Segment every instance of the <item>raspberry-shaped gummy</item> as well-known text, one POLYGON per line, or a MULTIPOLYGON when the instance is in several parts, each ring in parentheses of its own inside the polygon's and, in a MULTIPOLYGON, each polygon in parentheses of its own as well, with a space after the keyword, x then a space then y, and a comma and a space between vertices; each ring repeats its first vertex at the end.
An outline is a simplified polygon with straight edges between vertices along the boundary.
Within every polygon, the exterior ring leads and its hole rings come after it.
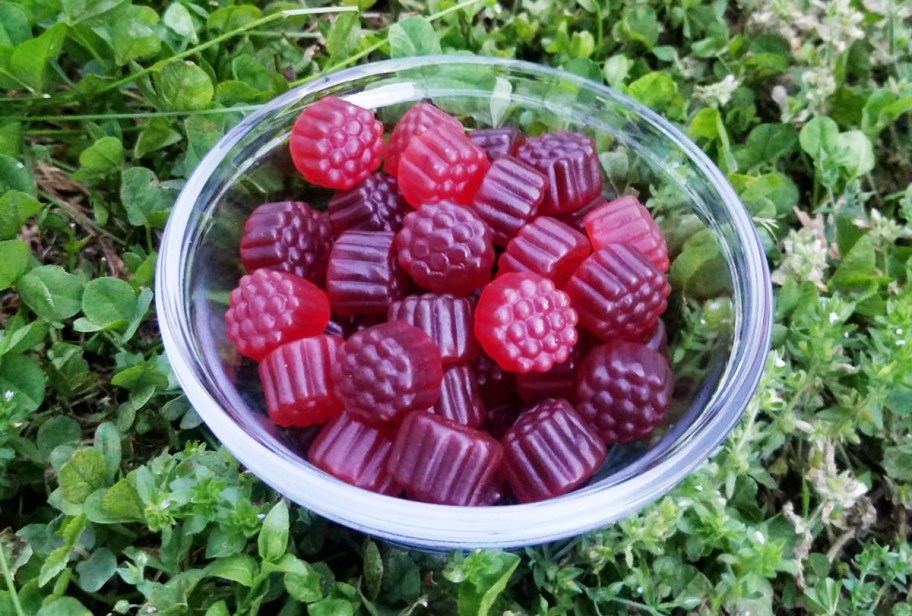
POLYGON ((399 264, 415 283, 436 293, 449 293, 459 296, 465 296, 490 280, 494 254, 490 229, 470 209, 448 202, 442 202, 424 206, 406 216, 396 239, 399 264))
POLYGON ((542 372, 550 370, 554 364, 565 362, 578 339, 576 328, 577 316, 566 293, 557 289, 553 282, 538 275, 526 272, 502 275, 484 287, 476 307, 474 332, 485 352, 504 370, 521 373, 533 371, 542 372))
POLYGON ((275 424, 285 427, 302 427, 323 423, 343 410, 341 402, 334 396, 330 370, 344 339, 336 336, 318 335, 290 342, 279 347, 268 354, 258 366, 259 375, 269 417, 275 424))
POLYGON ((237 288, 231 290, 228 309, 225 315, 227 336, 235 345, 239 353, 256 361, 260 361, 274 349, 288 342, 322 333, 330 319, 329 302, 324 292, 312 283, 295 275, 273 270, 260 269, 242 277, 237 288))
POLYGON ((399 162, 398 177, 400 190, 408 203, 416 208, 429 204, 447 200, 464 205, 471 203, 477 189, 488 170, 490 164, 485 153, 462 132, 445 125, 438 125, 418 135, 403 153, 399 162))
POLYGON ((503 439, 504 455, 503 472, 517 500, 523 503, 539 501, 565 494, 589 479, 605 459, 606 449, 595 430, 564 400, 548 399, 527 410, 507 432, 503 439))
POLYGON ((498 273, 530 271, 552 280, 559 288, 563 288, 575 270, 590 253, 590 244, 585 236, 566 224, 550 217, 541 216, 519 230, 518 234, 511 240, 498 260, 498 273))
POLYGON ((449 294, 425 294, 409 296, 391 304, 387 314, 387 321, 399 320, 404 321, 421 329, 428 334, 438 347, 444 365, 470 361, 479 353, 478 344, 472 331, 473 317, 473 304, 468 298, 458 298, 449 294))
POLYGON ((519 130, 514 128, 493 128, 491 129, 477 129, 469 132, 468 136, 474 143, 484 150, 490 161, 495 161, 501 158, 514 155, 520 146, 525 142, 525 138, 519 130))
POLYGON ((483 432, 460 425, 443 417, 423 411, 416 411, 407 415, 398 430, 389 461, 388 468, 394 480, 403 487, 410 498, 424 502, 453 505, 482 505, 491 503, 503 454, 500 443, 483 432))
POLYGON ((439 397, 443 371, 438 349, 429 336, 416 327, 401 321, 393 321, 367 328, 354 334, 343 344, 332 372, 337 394, 342 400, 347 411, 370 423, 391 422, 413 409, 426 409, 435 404, 439 397))
POLYGON ((404 274, 398 266, 395 254, 395 234, 390 231, 347 231, 337 238, 330 253, 327 274, 327 293, 334 311, 345 316, 385 313, 390 303, 402 297, 407 287, 407 281, 404 274))
POLYGON ((383 426, 375 426, 364 422, 347 412, 343 412, 324 426, 308 449, 308 460, 316 467, 352 485, 375 492, 396 496, 401 491, 387 471, 387 465, 395 433, 383 426))
POLYGON ((620 244, 612 244, 593 253, 576 270, 566 287, 574 308, 578 311, 580 324, 605 342, 614 339, 639 340, 653 328, 657 320, 667 307, 667 299, 671 290, 664 274, 660 271, 638 250, 620 244))
POLYGON ((582 221, 594 249, 602 248, 610 244, 623 244, 638 249, 660 272, 667 272, 669 267, 668 249, 663 233, 646 208, 634 196, 626 195, 601 205, 588 213, 582 221))
POLYGON ((623 341, 616 341, 594 348, 582 363, 578 372, 577 397, 577 411, 595 427, 606 444, 623 444, 647 438, 663 420, 672 397, 673 385, 673 376, 667 360, 661 353, 654 351, 639 343, 623 341))
POLYGON ((387 146, 384 170, 393 177, 398 175, 399 160, 404 152, 415 138, 422 133, 435 126, 442 126, 447 127, 459 133, 464 132, 464 128, 458 120, 429 103, 417 103, 409 108, 396 124, 391 133, 387 146))
POLYGON ((398 231, 401 226, 403 217, 411 210, 401 194, 395 179, 383 173, 379 172, 371 175, 358 185, 347 191, 338 191, 329 202, 327 210, 330 227, 334 235, 339 235, 348 230, 377 231, 398 231))
POLYGON ((332 242, 329 220, 326 214, 312 209, 307 203, 292 201, 261 204, 248 217, 245 223, 239 249, 241 260, 247 273, 262 268, 284 271, 296 275, 322 286, 325 280, 328 255, 332 242))
POLYGON ((534 219, 547 190, 547 178, 534 168, 512 157, 504 157, 494 161, 476 193, 471 207, 475 212, 491 229, 494 243, 504 247, 528 223, 534 219))
POLYGON ((334 189, 347 190, 352 188, 380 167, 383 148, 383 125, 375 119, 373 112, 332 96, 327 96, 305 108, 298 117, 292 128, 289 144, 291 157, 296 168, 306 180, 316 185, 334 189))
POLYGON ((547 133, 530 139, 517 150, 517 157, 545 174, 549 180, 549 190, 541 207, 541 213, 546 214, 552 213, 571 212, 584 206, 600 195, 602 190, 602 182, 599 163, 595 146, 591 138, 581 133, 560 131, 553 133, 547 133))

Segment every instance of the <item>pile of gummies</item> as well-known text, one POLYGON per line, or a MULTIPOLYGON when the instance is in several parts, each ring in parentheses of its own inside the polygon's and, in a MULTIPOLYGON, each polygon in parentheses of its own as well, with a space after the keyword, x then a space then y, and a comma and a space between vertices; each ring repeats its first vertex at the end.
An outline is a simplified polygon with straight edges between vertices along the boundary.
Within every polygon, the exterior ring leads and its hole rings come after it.
POLYGON ((662 232, 646 208, 633 195, 605 201, 596 147, 590 136, 562 130, 529 137, 512 128, 466 130, 459 120, 427 102, 411 105, 384 140, 384 127, 371 111, 330 95, 306 107, 294 123, 289 142, 291 160, 307 183, 336 190, 324 212, 299 200, 259 205, 246 220, 239 251, 246 273, 231 293, 226 332, 240 354, 257 362, 269 419, 280 427, 322 426, 306 452, 309 463, 334 477, 369 491, 446 505, 492 505, 506 497, 525 504, 562 495, 585 483, 604 462, 607 446, 646 439, 665 418, 673 388, 662 315, 670 292, 668 250, 662 232))

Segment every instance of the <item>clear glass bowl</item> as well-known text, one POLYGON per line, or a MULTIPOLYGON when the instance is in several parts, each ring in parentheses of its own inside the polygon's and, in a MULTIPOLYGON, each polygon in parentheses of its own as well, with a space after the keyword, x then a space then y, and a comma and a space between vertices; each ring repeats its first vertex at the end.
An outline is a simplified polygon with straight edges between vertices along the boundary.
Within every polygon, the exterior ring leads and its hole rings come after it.
POLYGON ((772 297, 765 255, 749 215, 722 174, 698 148, 667 121, 629 98, 584 78, 529 63, 468 56, 446 56, 379 62, 331 74, 283 94, 242 121, 215 145, 188 180, 171 213, 161 245, 156 286, 158 316, 167 356, 190 402, 219 440, 251 471, 289 499, 325 517, 387 540, 425 549, 516 547, 567 538, 626 517, 667 492, 714 452, 739 419, 757 385, 769 349, 772 297), (711 288, 675 289, 669 319, 679 319, 684 298, 707 296, 728 298, 732 314, 723 331, 678 379, 674 403, 662 428, 647 442, 612 449, 605 464, 587 485, 563 497, 533 504, 467 508, 426 504, 374 494, 344 483, 307 464, 301 452, 314 431, 277 429, 265 417, 254 365, 240 359, 225 335, 223 319, 229 293, 243 272, 236 251, 245 216, 257 205, 270 200, 305 199, 317 207, 325 206, 329 193, 306 187, 291 166, 286 145, 292 123, 303 107, 330 93, 375 111, 388 127, 413 103, 426 99, 463 119, 469 128, 514 125, 532 134, 560 128, 584 131, 595 138, 601 152, 613 152, 614 162, 626 158, 633 186, 658 214, 675 252, 685 229, 710 237, 705 250, 718 252, 711 288))

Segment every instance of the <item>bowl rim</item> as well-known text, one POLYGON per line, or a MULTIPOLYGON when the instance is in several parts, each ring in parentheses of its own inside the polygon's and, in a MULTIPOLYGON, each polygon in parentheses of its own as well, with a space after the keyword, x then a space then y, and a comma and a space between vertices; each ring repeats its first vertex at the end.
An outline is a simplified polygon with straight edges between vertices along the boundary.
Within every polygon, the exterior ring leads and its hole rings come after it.
POLYGON ((466 55, 437 55, 378 61, 323 75, 270 100, 241 121, 215 144, 193 171, 174 204, 160 243, 155 284, 156 310, 165 351, 173 371, 188 400, 222 444, 255 475, 283 495, 318 514, 364 532, 413 547, 433 550, 519 547, 567 538, 622 519, 665 494, 711 456, 738 422, 757 386, 769 351, 772 329, 772 288, 765 253, 750 216, 726 178, 705 153, 670 122, 638 102, 602 84, 574 74, 526 61, 466 55), (264 118, 306 96, 362 78, 441 64, 493 66, 530 75, 572 83, 632 111, 680 149, 714 188, 731 218, 730 223, 746 257, 742 276, 753 293, 737 313, 733 332, 742 346, 756 353, 737 362, 728 357, 725 372, 708 402, 715 410, 699 431, 667 457, 614 485, 577 491, 555 499, 529 504, 473 508, 428 504, 376 494, 348 485, 316 469, 305 469, 261 444, 232 420, 196 374, 200 367, 187 344, 182 315, 186 313, 184 288, 188 248, 184 239, 193 209, 209 178, 228 152, 264 118))

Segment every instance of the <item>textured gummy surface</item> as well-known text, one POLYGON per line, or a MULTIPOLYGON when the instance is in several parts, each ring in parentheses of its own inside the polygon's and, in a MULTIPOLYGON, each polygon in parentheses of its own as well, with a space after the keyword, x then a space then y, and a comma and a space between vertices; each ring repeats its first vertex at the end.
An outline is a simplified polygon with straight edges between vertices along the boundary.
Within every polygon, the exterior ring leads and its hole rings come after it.
POLYGON ((560 131, 541 135, 530 139, 517 150, 517 157, 545 174, 549 181, 549 190, 541 207, 541 213, 547 214, 574 211, 586 205, 601 194, 602 186, 600 168, 594 143, 588 136, 576 132, 560 131))
POLYGON ((447 200, 464 205, 469 204, 488 169, 490 164, 484 152, 469 139, 461 130, 457 131, 446 125, 437 125, 414 138, 399 160, 398 178, 400 190, 409 204, 417 208, 429 204, 447 200))
POLYGON ((332 243, 329 221, 326 213, 316 211, 304 202, 286 201, 259 205, 246 219, 239 247, 240 257, 247 273, 263 268, 287 272, 311 281, 320 286, 324 285, 329 251, 332 243))
POLYGON ((229 308, 225 315, 227 335, 235 345, 239 353, 258 362, 276 347, 291 341, 322 333, 328 324, 330 317, 329 303, 325 293, 311 282, 288 273, 264 269, 259 269, 242 277, 237 287, 231 291, 229 308))
POLYGON ((269 417, 275 424, 285 427, 304 427, 325 422, 339 413, 342 409, 341 402, 334 396, 331 375, 331 367, 343 342, 342 338, 335 336, 318 335, 290 342, 279 347, 267 355, 259 365, 258 369, 269 417))
POLYGON ((342 346, 332 372, 337 395, 343 402, 347 411, 371 423, 395 421, 408 411, 415 409, 427 409, 436 403, 439 397, 442 378, 442 366, 437 347, 423 331, 402 321, 393 321, 367 328, 352 335, 342 346))
POLYGON ((476 337, 484 350, 502 369, 514 372, 547 371, 555 364, 565 362, 578 338, 576 329, 577 317, 567 294, 557 289, 552 281, 531 273, 508 273, 499 277, 485 287, 476 307, 474 329, 476 337))
POLYGON ((554 366, 546 372, 530 372, 517 375, 516 386, 518 395, 524 402, 533 403, 550 398, 561 399, 574 403, 576 394, 576 373, 588 347, 581 340, 573 347, 567 360, 554 366))
POLYGON ((330 201, 327 208, 329 223, 333 235, 337 236, 348 230, 377 231, 398 231, 401 226, 403 217, 411 210, 399 190, 395 179, 381 172, 377 172, 368 177, 362 182, 350 190, 337 192, 330 201))
POLYGON ((583 234, 564 223, 546 216, 541 216, 522 228, 510 242, 498 261, 498 272, 532 272, 552 280, 558 288, 563 288, 575 270, 591 252, 588 240, 583 234))
POLYGON ((673 376, 666 358, 660 353, 635 342, 617 341, 596 347, 584 360, 578 372, 577 409, 597 430, 606 444, 623 444, 647 438, 662 421, 670 403, 673 389, 673 376))
POLYGON ((407 287, 407 281, 396 260, 394 247, 395 235, 392 231, 347 231, 338 237, 331 250, 327 272, 327 294, 334 311, 345 316, 386 312, 390 303, 402 297, 407 287))
POLYGON ((433 413, 465 426, 477 428, 485 422, 486 416, 486 410, 479 391, 475 373, 470 365, 455 365, 445 368, 441 389, 440 398, 433 408, 433 413))
POLYGON ((488 409, 512 403, 518 400, 516 393, 516 377, 514 373, 505 371, 492 359, 482 352, 474 363, 475 373, 482 399, 488 409))
POLYGON ((578 314, 580 324, 604 341, 614 339, 639 340, 654 327, 657 319, 665 310, 671 289, 664 274, 658 270, 638 250, 619 244, 612 244, 595 252, 583 262, 570 279, 566 289, 578 314))
POLYGON ((473 211, 450 202, 441 202, 424 206, 405 217, 402 228, 395 239, 399 264, 417 285, 438 293, 449 293, 459 296, 467 295, 490 280, 494 254, 490 230, 473 211))
POLYGON ((504 457, 503 473, 517 500, 524 503, 538 501, 564 494, 577 487, 591 477, 605 459, 606 449, 596 433, 565 400, 550 400, 541 402, 524 413, 503 437, 504 457))
POLYGON ((375 119, 372 112, 332 96, 326 96, 303 110, 293 125, 289 142, 291 157, 296 168, 307 181, 323 187, 345 190, 351 189, 380 167, 383 144, 383 125, 375 119))
POLYGON ((410 296, 391 304, 387 316, 389 321, 400 320, 415 326, 427 333, 437 346, 444 364, 462 363, 473 359, 478 353, 479 347, 472 331, 473 315, 473 305, 469 299, 456 297, 448 294, 425 294, 410 296))
POLYGON ((389 460, 389 470, 395 481, 403 487, 410 498, 431 503, 455 505, 472 505, 489 504, 491 492, 495 487, 497 470, 502 460, 501 444, 483 432, 459 425, 440 416, 423 411, 407 414, 398 431, 389 460))
POLYGON ((464 131, 462 124, 455 118, 429 103, 416 103, 400 119, 391 132, 386 152, 385 171, 394 177, 398 175, 398 166, 400 157, 415 137, 435 126, 444 126, 460 133, 464 131))
POLYGON ((633 196, 627 195, 605 203, 589 212, 582 221, 594 249, 603 248, 610 244, 623 244, 637 249, 661 272, 667 272, 669 267, 668 249, 663 233, 646 208, 633 196))
POLYGON ((547 178, 540 172, 515 158, 503 157, 494 161, 476 193, 471 207, 475 212, 491 229, 494 243, 504 247, 528 223, 534 219, 547 190, 547 178))
POLYGON ((387 471, 388 458, 392 447, 393 433, 386 428, 378 427, 365 423, 349 413, 343 412, 324 426, 308 450, 308 460, 316 467, 350 484, 372 491, 390 495, 397 495, 401 490, 395 483, 387 471))
POLYGON ((468 136, 477 146, 484 150, 488 158, 492 162, 504 157, 515 155, 518 149, 525 141, 525 136, 516 128, 495 128, 493 129, 477 129, 469 132, 468 136))

